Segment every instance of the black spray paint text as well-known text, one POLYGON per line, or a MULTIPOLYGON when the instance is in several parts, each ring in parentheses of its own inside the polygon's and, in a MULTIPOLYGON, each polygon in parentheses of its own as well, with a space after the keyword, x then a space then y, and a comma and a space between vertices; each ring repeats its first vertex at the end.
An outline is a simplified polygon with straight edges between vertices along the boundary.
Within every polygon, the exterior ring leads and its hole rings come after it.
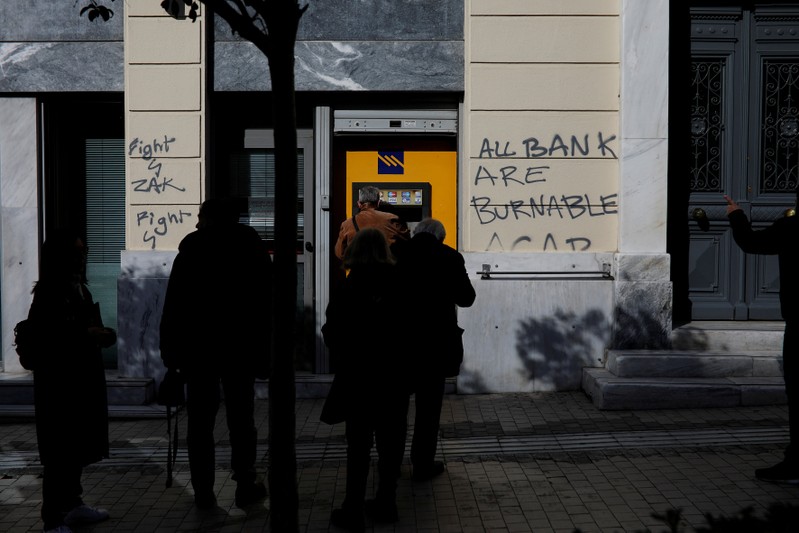
POLYGON ((485 180, 489 180, 494 187, 499 179, 506 188, 513 183, 523 185, 545 182, 546 178, 541 177, 545 170, 549 170, 550 166, 543 166, 527 167, 523 175, 518 171, 518 167, 512 165, 504 166, 499 169, 500 175, 496 175, 492 174, 491 170, 480 165, 477 170, 475 176, 474 185, 480 185, 480 181, 485 180))
POLYGON ((136 218, 137 226, 146 228, 142 236, 142 241, 150 244, 151 249, 155 249, 157 238, 167 235, 171 226, 184 224, 186 218, 191 217, 192 213, 187 211, 179 210, 175 213, 168 211, 164 216, 157 216, 153 211, 141 211, 136 214, 136 218))
POLYGON ((173 184, 173 179, 161 175, 163 168, 163 163, 154 156, 157 154, 169 152, 170 144, 175 142, 176 138, 164 135, 163 143, 157 139, 153 139, 153 143, 143 143, 138 137, 133 139, 129 145, 128 152, 128 156, 135 154, 141 155, 142 159, 148 162, 147 169, 153 174, 149 177, 133 179, 131 182, 134 192, 153 193, 160 194, 164 192, 168 189, 172 189, 182 192, 186 191, 185 187, 179 187, 173 184))
MULTIPOLYGON (((590 248, 592 243, 590 239, 586 237, 571 237, 562 239, 560 243, 561 247, 559 249, 558 240, 552 233, 547 233, 543 239, 543 251, 559 251, 562 247, 569 251, 586 251, 590 248)), ((505 251, 505 246, 501 239, 497 233, 493 233, 484 251, 494 251, 498 250, 505 251)), ((530 235, 523 235, 514 239, 510 246, 509 251, 512 251, 521 247, 526 244, 533 244, 537 241, 530 235)))
POLYGON ((490 196, 472 197, 470 204, 474 210, 481 225, 490 224, 496 221, 532 219, 539 217, 557 217, 561 219, 574 220, 585 215, 591 217, 610 215, 617 213, 617 201, 618 194, 601 195, 593 201, 588 194, 580 195, 552 195, 546 196, 542 194, 537 198, 531 196, 527 199, 512 200, 506 203, 492 205, 490 196))
POLYGON ((137 154, 147 161, 161 153, 168 153, 171 142, 172 144, 176 140, 173 136, 171 139, 168 135, 164 135, 163 142, 159 139, 155 139, 150 143, 146 143, 137 137, 135 138, 129 143, 128 152, 129 157, 137 154))
POLYGON ((486 138, 482 141, 479 158, 510 158, 514 157, 533 158, 556 157, 568 158, 587 157, 610 157, 617 160, 616 151, 609 145, 616 140, 616 135, 598 132, 594 141, 588 133, 581 136, 575 135, 565 136, 555 133, 547 145, 535 137, 529 137, 521 141, 522 146, 519 152, 511 148, 511 143, 507 141, 499 141, 486 138))

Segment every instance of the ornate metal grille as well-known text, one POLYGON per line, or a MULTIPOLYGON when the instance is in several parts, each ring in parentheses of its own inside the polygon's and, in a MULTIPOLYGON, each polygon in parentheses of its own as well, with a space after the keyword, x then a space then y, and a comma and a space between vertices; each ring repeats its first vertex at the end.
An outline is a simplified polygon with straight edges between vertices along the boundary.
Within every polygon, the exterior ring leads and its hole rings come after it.
POLYGON ((794 192, 797 187, 797 171, 799 163, 799 61, 775 61, 765 60, 763 64, 761 143, 762 163, 761 162, 760 193, 775 193, 794 192))
POLYGON ((691 140, 693 155, 690 187, 692 192, 719 192, 722 188, 721 172, 722 168, 722 146, 724 126, 723 118, 724 78, 724 70, 725 62, 723 58, 718 59, 694 60, 691 65, 693 97, 691 107, 691 140))

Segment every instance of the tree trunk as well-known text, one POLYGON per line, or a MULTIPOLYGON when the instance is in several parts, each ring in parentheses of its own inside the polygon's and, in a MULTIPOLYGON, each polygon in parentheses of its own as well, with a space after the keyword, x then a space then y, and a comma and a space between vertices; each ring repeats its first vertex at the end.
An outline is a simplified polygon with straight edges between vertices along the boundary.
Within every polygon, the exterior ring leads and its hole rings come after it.
POLYGON ((270 473, 269 477, 271 524, 272 532, 299 532, 295 437, 296 428, 295 409, 294 340, 296 335, 297 287, 297 139, 295 105, 294 46, 296 38, 296 21, 291 30, 291 19, 297 20, 297 3, 293 0, 282 0, 279 4, 283 10, 276 6, 269 27, 271 46, 268 58, 272 84, 275 148, 276 182, 275 187, 275 238, 273 323, 274 340, 272 356, 272 372, 269 384, 269 397, 270 473))
MULTIPOLYGON (((200 0, 209 10, 225 19, 234 31, 257 46, 267 57, 272 85, 276 172, 275 189, 275 248, 274 263, 272 370, 269 382, 269 443, 270 453, 269 484, 272 532, 294 533, 299 531, 297 474, 295 442, 296 425, 295 410, 294 338, 302 331, 296 331, 297 296, 297 175, 298 171, 294 65, 294 50, 299 20, 309 5, 300 8, 297 0, 249 0, 243 3, 236 0, 200 0)), ((174 16, 170 9, 172 4, 163 7, 174 16)))

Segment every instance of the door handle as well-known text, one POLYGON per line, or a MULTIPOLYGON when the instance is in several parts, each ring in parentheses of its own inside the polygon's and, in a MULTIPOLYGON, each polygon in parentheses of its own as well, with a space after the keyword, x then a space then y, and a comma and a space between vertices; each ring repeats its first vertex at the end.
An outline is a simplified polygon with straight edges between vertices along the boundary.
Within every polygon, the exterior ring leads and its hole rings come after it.
POLYGON ((696 221, 701 231, 708 231, 710 226, 708 217, 704 209, 700 208, 695 208, 691 213, 692 219, 696 221))
POLYGON ((305 245, 305 249, 307 252, 312 253, 314 252, 314 247, 312 243, 308 241, 306 241, 305 245))

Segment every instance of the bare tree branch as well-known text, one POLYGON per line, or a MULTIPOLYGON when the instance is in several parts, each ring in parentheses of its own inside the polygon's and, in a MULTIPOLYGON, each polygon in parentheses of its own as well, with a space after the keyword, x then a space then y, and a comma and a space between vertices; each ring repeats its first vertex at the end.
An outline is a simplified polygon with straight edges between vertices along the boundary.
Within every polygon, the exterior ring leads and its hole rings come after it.
POLYGON ((241 0, 203 0, 203 3, 210 7, 230 25, 231 29, 245 39, 253 43, 268 58, 271 54, 272 47, 270 43, 270 37, 265 23, 262 17, 255 15, 250 15, 246 3, 241 0), (262 28, 258 28, 259 24, 262 28))

